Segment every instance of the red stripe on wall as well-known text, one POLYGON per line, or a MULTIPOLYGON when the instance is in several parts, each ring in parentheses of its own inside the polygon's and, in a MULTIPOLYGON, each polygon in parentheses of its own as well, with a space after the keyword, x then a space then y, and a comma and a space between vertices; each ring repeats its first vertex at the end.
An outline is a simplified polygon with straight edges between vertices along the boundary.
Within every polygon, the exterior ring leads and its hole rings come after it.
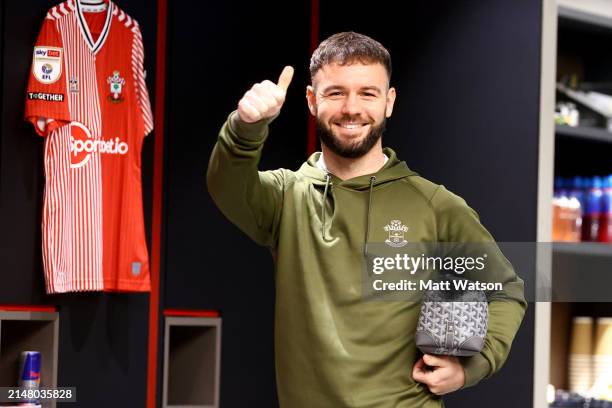
POLYGON ((211 317, 213 318, 220 317, 220 312, 215 310, 196 310, 174 309, 165 309, 163 313, 164 316, 171 316, 178 317, 176 316, 185 317, 211 317))
MULTIPOLYGON (((311 6, 310 49, 310 56, 318 46, 319 38, 319 12, 320 14, 319 0, 311 0, 311 6)), ((309 115, 307 130, 307 154, 308 156, 315 152, 317 144, 316 131, 316 117, 309 115)))
POLYGON ((35 312, 56 312, 55 306, 31 305, 0 305, 0 310, 5 311, 14 311, 35 312))
POLYGON ((155 129, 154 152, 152 223, 151 274, 151 288, 149 308, 148 368, 147 373, 147 408, 155 408, 156 404, 157 378, 157 372, 159 305, 159 288, 161 241, 163 176, 164 137, 165 88, 166 76, 165 72, 166 56, 166 38, 167 0, 158 0, 157 17, 156 62, 155 107, 155 129))

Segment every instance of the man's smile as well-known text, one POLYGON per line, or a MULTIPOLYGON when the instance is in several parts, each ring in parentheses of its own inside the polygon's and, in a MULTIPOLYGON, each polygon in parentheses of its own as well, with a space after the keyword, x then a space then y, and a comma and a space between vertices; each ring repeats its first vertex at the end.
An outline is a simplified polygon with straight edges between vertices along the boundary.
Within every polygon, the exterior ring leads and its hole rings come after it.
POLYGON ((339 128, 342 133, 347 134, 357 134, 359 133, 365 128, 370 125, 368 123, 356 122, 334 122, 333 125, 339 128))

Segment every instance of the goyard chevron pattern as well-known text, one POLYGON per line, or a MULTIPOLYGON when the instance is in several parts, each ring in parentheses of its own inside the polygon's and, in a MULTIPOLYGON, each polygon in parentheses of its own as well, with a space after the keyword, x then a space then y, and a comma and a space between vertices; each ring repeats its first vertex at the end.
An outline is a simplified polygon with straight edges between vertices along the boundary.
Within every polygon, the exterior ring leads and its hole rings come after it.
MULTIPOLYGON (((417 325, 416 340, 417 346, 423 353, 460 356, 469 356, 478 353, 482 348, 487 331, 488 315, 488 307, 485 294, 481 293, 481 301, 431 301, 427 293, 424 297, 417 325)), ((470 300, 474 299, 473 291, 469 296, 470 300)), ((436 293, 434 297, 439 297, 440 293, 436 293)))

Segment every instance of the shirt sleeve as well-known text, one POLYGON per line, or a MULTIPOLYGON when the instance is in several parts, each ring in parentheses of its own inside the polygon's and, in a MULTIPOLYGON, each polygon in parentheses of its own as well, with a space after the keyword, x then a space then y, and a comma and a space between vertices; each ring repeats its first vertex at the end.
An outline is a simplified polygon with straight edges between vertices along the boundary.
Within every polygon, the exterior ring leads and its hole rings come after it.
POLYGON ((283 204, 285 180, 283 169, 267 171, 257 171, 264 143, 269 133, 269 119, 253 123, 244 123, 237 118, 237 111, 233 111, 222 128, 210 158, 207 173, 207 184, 209 193, 223 214, 258 244, 273 249, 277 246, 281 212, 283 204))
MULTIPOLYGON (((466 278, 473 280, 502 283, 503 290, 487 293, 489 314, 487 333, 484 346, 480 353, 470 357, 460 358, 465 374, 465 383, 463 388, 471 387, 483 379, 488 378, 503 366, 509 354, 513 340, 522 322, 527 306, 524 294, 524 282, 516 273, 512 265, 501 251, 491 235, 480 222, 479 216, 463 199, 441 186, 431 200, 437 211, 437 224, 440 237, 440 241, 454 243, 480 243, 474 248, 486 248, 488 257, 486 262, 487 268, 481 273, 466 272, 466 278)), ((465 255, 471 246, 459 246, 461 256, 465 255)))
POLYGON ((34 48, 26 95, 25 120, 33 124, 37 133, 42 136, 46 136, 53 130, 70 122, 70 115, 67 98, 66 85, 65 54, 61 37, 57 29, 56 22, 50 18, 45 18, 34 48))
POLYGON ((148 91, 145 80, 144 61, 144 49, 142 35, 138 25, 136 23, 133 29, 133 40, 132 55, 135 84, 135 92, 140 110, 142 119, 144 137, 152 131, 154 126, 153 122, 153 118, 148 91))

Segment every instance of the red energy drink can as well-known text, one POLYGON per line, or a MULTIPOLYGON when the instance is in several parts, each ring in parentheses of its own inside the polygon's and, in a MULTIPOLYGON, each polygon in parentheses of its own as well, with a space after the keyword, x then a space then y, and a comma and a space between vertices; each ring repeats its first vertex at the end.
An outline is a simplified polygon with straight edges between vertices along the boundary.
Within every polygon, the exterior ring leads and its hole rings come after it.
POLYGON ((37 351, 23 351, 20 356, 19 369, 19 387, 26 389, 38 389, 40 385, 41 373, 41 353, 37 351))

